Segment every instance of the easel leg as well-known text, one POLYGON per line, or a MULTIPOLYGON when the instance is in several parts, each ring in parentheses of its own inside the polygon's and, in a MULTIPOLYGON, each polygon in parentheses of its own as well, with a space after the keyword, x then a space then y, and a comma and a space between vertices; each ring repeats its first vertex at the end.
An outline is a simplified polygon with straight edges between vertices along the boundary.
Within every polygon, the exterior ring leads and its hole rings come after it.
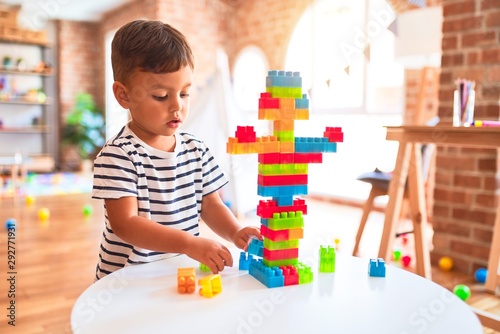
POLYGON ((379 258, 384 258, 387 262, 391 257, 391 246, 394 240, 396 228, 400 215, 401 206, 403 198, 404 190, 408 172, 409 161, 412 143, 400 142, 397 156, 396 165, 393 173, 388 192, 389 198, 386 211, 382 235, 379 251, 379 258))
POLYGON ((411 150, 411 154, 409 170, 409 193, 411 217, 413 223, 415 243, 416 271, 417 274, 431 280, 431 275, 430 256, 428 246, 428 241, 426 238, 427 218, 427 214, 422 173, 422 169, 421 144, 414 144, 411 150))

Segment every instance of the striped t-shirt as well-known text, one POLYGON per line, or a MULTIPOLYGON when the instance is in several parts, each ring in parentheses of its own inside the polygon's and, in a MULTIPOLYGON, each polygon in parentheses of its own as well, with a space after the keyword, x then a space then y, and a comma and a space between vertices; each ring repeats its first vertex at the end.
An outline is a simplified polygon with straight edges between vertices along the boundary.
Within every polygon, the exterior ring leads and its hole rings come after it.
MULTIPOLYGON (((216 191, 226 184, 227 180, 205 143, 186 133, 176 134, 176 144, 174 152, 167 152, 156 149, 143 142, 131 131, 127 125, 113 138, 107 142, 95 160, 94 167, 94 181, 92 197, 98 199, 115 199, 128 196, 137 197, 139 215, 163 225, 186 231, 194 235, 200 234, 198 224, 200 217, 202 197, 216 191)), ((114 234, 105 210, 105 223, 96 271, 97 280, 129 264, 154 261, 176 255, 157 252, 137 247, 124 241, 114 234)))

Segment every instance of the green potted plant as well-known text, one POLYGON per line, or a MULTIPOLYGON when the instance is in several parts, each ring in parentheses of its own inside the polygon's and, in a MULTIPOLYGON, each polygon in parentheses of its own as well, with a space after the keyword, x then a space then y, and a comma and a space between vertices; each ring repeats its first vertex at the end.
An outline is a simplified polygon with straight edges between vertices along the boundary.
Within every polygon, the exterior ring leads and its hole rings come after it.
POLYGON ((75 104, 73 110, 67 115, 64 127, 62 133, 62 143, 65 149, 63 153, 63 160, 69 169, 75 169, 81 167, 82 161, 93 159, 103 145, 105 140, 105 129, 104 116, 101 110, 97 108, 91 94, 85 93, 78 93, 75 97, 75 104))

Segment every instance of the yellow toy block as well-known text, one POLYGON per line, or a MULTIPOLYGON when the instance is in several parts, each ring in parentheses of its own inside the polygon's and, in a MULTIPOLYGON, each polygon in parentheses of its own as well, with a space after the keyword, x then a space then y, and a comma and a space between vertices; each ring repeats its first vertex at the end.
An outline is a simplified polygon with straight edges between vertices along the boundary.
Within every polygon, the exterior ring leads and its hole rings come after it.
POLYGON ((193 293, 195 290, 195 284, 196 280, 195 269, 193 268, 178 268, 177 281, 178 289, 178 293, 182 294, 189 293, 193 293))
POLYGON ((216 295, 220 293, 222 290, 221 278, 219 274, 214 274, 216 275, 210 275, 199 280, 198 283, 201 287, 199 291, 200 295, 204 297, 211 298, 216 295))
POLYGON ((309 120, 309 110, 307 109, 298 109, 294 112, 296 113, 295 119, 298 120, 309 120))
POLYGON ((280 119, 279 114, 280 116, 280 110, 278 109, 259 109, 258 114, 258 119, 261 120, 276 120, 280 119))

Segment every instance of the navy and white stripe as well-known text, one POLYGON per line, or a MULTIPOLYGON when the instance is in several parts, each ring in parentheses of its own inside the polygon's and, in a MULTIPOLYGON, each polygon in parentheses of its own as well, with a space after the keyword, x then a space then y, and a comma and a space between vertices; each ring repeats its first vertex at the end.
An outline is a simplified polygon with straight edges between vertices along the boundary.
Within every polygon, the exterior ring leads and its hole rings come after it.
MULTIPOLYGON (((188 133, 177 133, 175 152, 165 152, 151 147, 137 138, 126 125, 119 134, 106 143, 94 162, 94 181, 92 197, 98 199, 115 199, 123 197, 133 196, 137 198, 139 215, 163 225, 186 231, 194 235, 200 234, 198 224, 200 217, 202 197, 219 189, 226 184, 227 180, 205 144, 188 133)), ((154 261, 159 259, 176 255, 156 252, 128 244, 113 233, 108 217, 105 211, 105 224, 96 272, 96 279, 100 279, 110 273, 129 264, 154 261)))

